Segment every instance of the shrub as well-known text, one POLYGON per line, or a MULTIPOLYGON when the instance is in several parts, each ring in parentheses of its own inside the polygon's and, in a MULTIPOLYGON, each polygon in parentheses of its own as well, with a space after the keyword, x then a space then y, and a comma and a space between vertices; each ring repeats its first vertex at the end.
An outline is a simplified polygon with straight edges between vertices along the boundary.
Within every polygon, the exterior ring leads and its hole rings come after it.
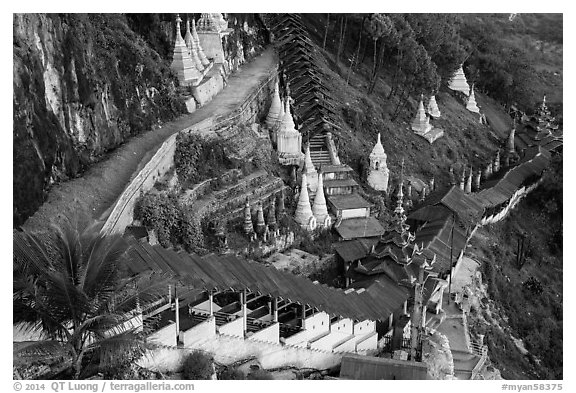
POLYGON ((245 380, 244 375, 241 371, 236 368, 233 368, 227 367, 219 374, 218 379, 221 380, 245 380))
POLYGON ((194 351, 186 357, 184 361, 183 370, 183 375, 184 379, 191 380, 208 380, 212 377, 214 368, 213 367, 213 358, 205 353, 198 351, 194 351))
POLYGON ((250 372, 247 377, 248 380, 272 380, 274 379, 272 375, 269 371, 261 369, 257 369, 259 370, 254 370, 250 372))

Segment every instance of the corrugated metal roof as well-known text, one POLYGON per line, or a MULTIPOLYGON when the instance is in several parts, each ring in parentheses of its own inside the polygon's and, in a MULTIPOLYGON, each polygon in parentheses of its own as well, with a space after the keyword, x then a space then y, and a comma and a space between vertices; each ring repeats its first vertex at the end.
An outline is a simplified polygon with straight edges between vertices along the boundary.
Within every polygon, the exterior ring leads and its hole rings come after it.
POLYGON ((367 208, 373 205, 367 201, 361 196, 359 194, 353 193, 354 194, 334 195, 329 195, 327 198, 330 203, 338 210, 349 209, 363 208, 367 208))
MULTIPOLYGON (((483 205, 479 203, 476 199, 465 193, 457 186, 453 186, 446 190, 440 190, 429 195, 420 208, 419 208, 408 216, 409 219, 418 219, 419 216, 427 215, 423 209, 427 209, 430 206, 441 205, 446 207, 458 215, 462 220, 469 221, 468 217, 475 221, 479 220, 482 216, 484 209, 483 205)), ((428 213, 437 213, 439 212, 432 209, 428 213)))
POLYGON ((527 148, 525 154, 516 166, 509 169, 504 174, 493 180, 487 182, 483 185, 483 189, 473 195, 474 199, 483 206, 487 208, 497 206, 509 200, 512 196, 529 177, 534 176, 539 176, 548 165, 550 160, 550 152, 539 146, 527 148))
POLYGON ((290 299, 291 301, 309 305, 330 314, 356 319, 386 320, 396 310, 392 307, 399 302, 398 297, 402 292, 393 288, 379 289, 379 291, 389 293, 393 300, 377 299, 367 292, 348 296, 342 290, 314 283, 305 278, 254 262, 247 261, 232 255, 218 256, 211 254, 201 258, 194 254, 178 253, 159 246, 153 246, 132 241, 126 264, 131 274, 136 274, 149 270, 164 272, 178 279, 182 284, 197 288, 225 290, 231 289, 238 290, 246 289, 253 292, 290 299))
POLYGON ((438 273, 444 273, 450 270, 451 249, 451 245, 453 246, 452 253, 453 263, 466 245, 466 234, 461 223, 449 216, 448 218, 431 221, 424 224, 416 233, 415 243, 419 245, 423 245, 423 248, 436 254, 436 261, 432 266, 432 270, 438 273), (452 237, 452 227, 453 229, 453 240, 452 237))
POLYGON ((334 249, 338 254, 345 262, 349 262, 357 260, 362 258, 368 255, 373 247, 378 241, 377 239, 355 239, 353 240, 348 240, 334 243, 334 249))
POLYGON ((340 236, 345 240, 349 240, 357 238, 377 237, 382 235, 385 231, 381 224, 373 217, 368 217, 366 218, 353 218, 342 220, 339 226, 335 227, 335 229, 340 236))

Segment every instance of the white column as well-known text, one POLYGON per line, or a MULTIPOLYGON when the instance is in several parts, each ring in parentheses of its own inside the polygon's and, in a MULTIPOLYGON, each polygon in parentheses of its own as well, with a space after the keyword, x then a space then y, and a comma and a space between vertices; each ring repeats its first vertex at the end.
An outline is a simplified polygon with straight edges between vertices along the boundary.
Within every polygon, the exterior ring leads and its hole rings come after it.
POLYGON ((213 293, 211 289, 209 292, 209 310, 210 316, 213 316, 213 293))
POLYGON ((241 302, 242 308, 243 328, 245 334, 247 330, 247 314, 246 295, 246 291, 245 288, 241 294, 242 299, 241 302))
POLYGON ((179 325, 180 325, 179 322, 179 300, 177 296, 175 299, 176 315, 175 314, 176 325, 176 334, 177 340, 176 344, 178 344, 178 339, 180 330, 179 325))

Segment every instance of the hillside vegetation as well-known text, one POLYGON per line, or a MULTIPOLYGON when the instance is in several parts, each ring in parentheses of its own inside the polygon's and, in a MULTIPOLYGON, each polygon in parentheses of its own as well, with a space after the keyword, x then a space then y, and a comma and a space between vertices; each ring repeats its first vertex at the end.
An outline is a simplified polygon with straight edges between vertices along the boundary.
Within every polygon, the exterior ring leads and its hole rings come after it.
MULTIPOLYGON (((512 105, 530 114, 545 94, 555 116, 562 124, 562 15, 517 15, 511 22, 508 15, 397 15, 383 16, 330 14, 323 14, 304 17, 312 38, 321 49, 326 35, 323 70, 328 73, 335 100, 340 103, 343 131, 338 135, 341 159, 362 174, 378 132, 382 132, 382 139, 393 181, 399 179, 401 159, 405 159, 405 173, 426 180, 434 175, 438 183, 446 184, 449 165, 454 165, 457 174, 463 164, 479 169, 503 143, 513 122, 505 108, 512 105), (421 91, 426 96, 434 92, 442 115, 433 125, 444 129, 445 135, 431 145, 409 129, 421 91), (446 80, 465 58, 464 69, 470 84, 475 83, 477 100, 495 128, 478 123, 477 115, 467 111, 461 95, 446 88, 446 80), (414 48, 419 54, 418 66, 405 59, 414 48), (381 24, 380 28, 365 27, 369 24, 381 24), (419 78, 413 78, 412 72, 423 73, 419 78)), ((499 311, 493 315, 473 318, 472 334, 484 336, 491 360, 507 379, 559 379, 563 378, 562 211, 562 157, 557 157, 546 174, 543 184, 515 209, 504 222, 482 228, 473 241, 490 297, 499 311), (517 242, 522 235, 526 237, 526 259, 521 267, 516 262, 517 242)))

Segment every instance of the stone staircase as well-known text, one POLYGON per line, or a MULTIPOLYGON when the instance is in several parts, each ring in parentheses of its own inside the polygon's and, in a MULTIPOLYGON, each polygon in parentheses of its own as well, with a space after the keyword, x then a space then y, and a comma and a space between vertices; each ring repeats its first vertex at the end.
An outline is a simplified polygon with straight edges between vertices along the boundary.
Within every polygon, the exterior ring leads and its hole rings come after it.
POLYGON ((468 380, 473 379, 473 372, 480 361, 481 361, 482 357, 476 354, 468 352, 456 350, 451 350, 453 358, 454 366, 454 375, 457 379, 462 380, 468 380))
POLYGON ((322 134, 318 134, 309 139, 310 147, 310 153, 312 161, 317 169, 322 165, 328 165, 332 164, 331 158, 325 142, 325 136, 322 134))

